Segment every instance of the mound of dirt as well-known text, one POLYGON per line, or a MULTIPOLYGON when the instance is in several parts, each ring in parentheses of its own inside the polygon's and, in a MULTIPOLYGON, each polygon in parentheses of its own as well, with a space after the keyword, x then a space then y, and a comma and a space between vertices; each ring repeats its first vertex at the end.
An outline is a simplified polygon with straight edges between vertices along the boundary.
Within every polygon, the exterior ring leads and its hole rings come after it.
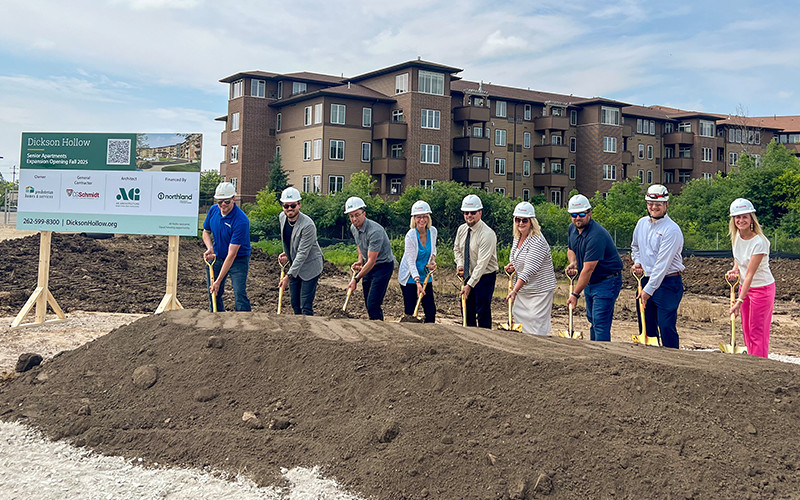
POLYGON ((648 348, 625 343, 603 344, 439 324, 379 323, 360 320, 247 313, 214 314, 185 309, 139 320, 0 385, 0 419, 27 422, 58 438, 105 453, 144 458, 153 462, 244 471, 263 486, 279 478, 279 467, 321 465, 350 490, 382 499, 440 498, 513 499, 550 498, 796 498, 800 493, 800 455, 792 437, 800 423, 800 367, 752 357, 648 348))

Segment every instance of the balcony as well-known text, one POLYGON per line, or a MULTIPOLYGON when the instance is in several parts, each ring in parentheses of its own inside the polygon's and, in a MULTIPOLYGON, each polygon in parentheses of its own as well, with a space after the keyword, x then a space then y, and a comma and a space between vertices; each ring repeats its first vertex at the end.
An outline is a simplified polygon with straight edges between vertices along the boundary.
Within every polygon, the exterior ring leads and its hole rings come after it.
POLYGON ((569 154, 569 147, 562 145, 536 145, 534 148, 534 159, 544 159, 551 158, 566 159, 569 154))
POLYGON ((389 175, 406 175, 406 158, 384 157, 386 158, 373 158, 372 163, 372 169, 371 173, 374 175, 388 174, 389 175))
POLYGON ((667 170, 677 169, 680 170, 692 170, 694 166, 694 162, 692 158, 686 158, 679 157, 677 158, 664 158, 663 163, 662 169, 667 170))
POLYGON ((408 124, 401 122, 383 122, 374 124, 373 129, 373 140, 381 140, 385 139, 396 140, 406 140, 408 132, 408 124))
POLYGON ((628 125, 623 125, 622 130, 622 135, 624 138, 628 138, 633 136, 633 131, 632 126, 628 125))
POLYGON ((227 146, 228 142, 228 133, 227 131, 223 131, 222 133, 221 131, 221 143, 220 145, 224 147, 227 146))
POLYGON ((694 144, 694 134, 690 132, 675 132, 668 134, 664 134, 663 139, 664 145, 675 145, 680 144, 689 145, 694 144))
POLYGON ((453 152, 490 152, 490 140, 487 138, 465 137, 458 137, 453 139, 453 152))
POLYGON ((551 187, 559 187, 563 188, 568 186, 568 174, 549 173, 539 174, 533 174, 533 185, 538 188, 551 187))
POLYGON ((462 106, 453 108, 455 122, 471 121, 472 122, 486 122, 490 121, 490 109, 485 107, 471 106, 462 106))
POLYGON ((452 168, 452 176, 454 181, 467 184, 476 183, 487 183, 489 180, 489 168, 465 168, 452 168))
POLYGON ((631 164, 633 161, 633 153, 629 151, 622 151, 622 157, 621 162, 624 164, 631 164))
POLYGON ((551 116, 547 116, 543 117, 539 117, 534 119, 534 130, 538 131, 547 130, 556 130, 565 131, 569 129, 569 118, 565 117, 551 116))

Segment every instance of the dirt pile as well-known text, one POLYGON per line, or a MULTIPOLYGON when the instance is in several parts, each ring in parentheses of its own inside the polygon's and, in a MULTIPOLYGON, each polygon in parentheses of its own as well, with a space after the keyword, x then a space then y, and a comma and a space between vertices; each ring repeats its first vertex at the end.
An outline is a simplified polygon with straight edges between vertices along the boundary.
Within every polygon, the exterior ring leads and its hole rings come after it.
POLYGON ((25 422, 43 429, 48 435, 104 452, 166 463, 246 472, 265 485, 279 477, 279 467, 322 465, 347 488, 377 498, 559 498, 796 498, 800 492, 800 454, 793 440, 800 421, 800 367, 750 357, 649 348, 620 343, 602 344, 445 325, 373 322, 246 313, 213 314, 187 309, 140 320, 60 356, 0 386, 0 418, 25 422))

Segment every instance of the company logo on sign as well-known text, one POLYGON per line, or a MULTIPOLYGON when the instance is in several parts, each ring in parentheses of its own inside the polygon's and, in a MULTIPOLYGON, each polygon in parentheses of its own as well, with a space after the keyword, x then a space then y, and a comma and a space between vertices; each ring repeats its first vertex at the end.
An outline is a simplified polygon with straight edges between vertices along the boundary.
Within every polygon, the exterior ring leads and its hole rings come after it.
POLYGON ((32 194, 35 192, 34 188, 31 186, 27 186, 25 189, 25 193, 32 194))
POLYGON ((72 198, 87 199, 100 199, 100 192, 90 192, 78 191, 71 189, 66 189, 66 193, 68 197, 72 198))
POLYGON ((193 196, 192 194, 176 193, 172 194, 168 194, 163 192, 159 192, 157 196, 159 200, 176 200, 181 203, 186 204, 191 203, 193 196))
POLYGON ((119 188, 120 193, 116 197, 117 200, 128 201, 140 201, 140 188, 132 188, 126 191, 124 188, 119 188))

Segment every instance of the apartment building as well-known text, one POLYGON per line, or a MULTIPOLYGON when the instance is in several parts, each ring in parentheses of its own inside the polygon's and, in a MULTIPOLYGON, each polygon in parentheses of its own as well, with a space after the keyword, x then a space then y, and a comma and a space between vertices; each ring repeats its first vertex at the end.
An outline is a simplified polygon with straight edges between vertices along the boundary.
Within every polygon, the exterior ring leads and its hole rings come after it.
POLYGON ((710 177, 719 171, 727 172, 743 153, 760 155, 768 142, 787 126, 784 143, 800 145, 797 117, 737 119, 658 106, 644 107, 598 97, 589 98, 529 90, 461 80, 457 75, 461 69, 417 59, 349 78, 305 72, 284 74, 257 71, 238 73, 220 80, 230 88, 227 116, 216 119, 226 124, 220 140, 226 155, 220 166, 221 175, 235 185, 241 201, 253 202, 258 191, 268 183, 270 166, 278 152, 290 183, 305 192, 332 193, 340 191, 353 173, 367 170, 378 182, 380 196, 398 197, 407 186, 431 187, 437 181, 453 180, 525 201, 538 194, 559 205, 564 204, 573 188, 583 193, 607 192, 615 181, 635 177, 643 184, 664 183, 675 193, 692 178, 710 177))

